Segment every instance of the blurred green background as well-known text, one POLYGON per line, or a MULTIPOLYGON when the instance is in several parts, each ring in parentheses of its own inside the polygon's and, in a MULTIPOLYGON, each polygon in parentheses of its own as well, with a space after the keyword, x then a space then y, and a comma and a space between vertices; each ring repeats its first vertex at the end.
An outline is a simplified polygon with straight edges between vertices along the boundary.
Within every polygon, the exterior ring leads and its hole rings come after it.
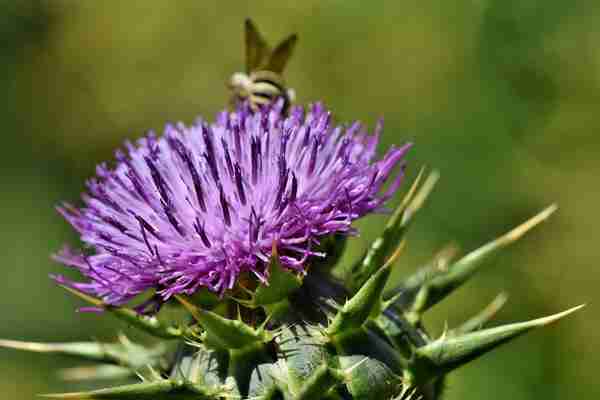
MULTIPOLYGON (((198 113, 211 118, 229 99, 224 84, 232 72, 242 68, 242 21, 250 15, 273 43, 293 31, 300 35, 300 43, 286 75, 302 103, 322 99, 335 111, 337 121, 360 119, 371 124, 380 116, 386 117, 385 145, 411 140, 417 143, 410 156, 411 176, 424 164, 441 170, 442 179, 410 235, 409 245, 396 271, 398 277, 409 273, 447 242, 456 241, 466 252, 516 225, 554 201, 561 207, 554 217, 487 265, 484 271, 447 301, 433 310, 427 321, 433 333, 457 324, 489 302, 502 289, 512 296, 497 322, 521 320, 556 312, 579 303, 590 303, 586 309, 558 325, 532 333, 454 373, 448 381, 447 399, 599 399, 600 393, 597 376, 600 318, 595 304, 600 301, 598 255, 600 144, 600 46, 600 10, 597 0, 553 1, 549 0, 387 1, 330 0, 241 2, 165 1, 1 0, 0 5, 0 118, 2 122, 0 219, 1 223, 0 337, 41 341, 110 338, 119 325, 108 316, 74 313, 79 302, 51 283, 47 274, 65 270, 48 259, 64 242, 78 243, 75 235, 52 208, 61 200, 75 201, 98 161, 112 159, 112 151, 127 138, 137 137, 149 128, 160 129, 166 121, 191 121, 198 113)), ((74 365, 72 360, 0 350, 0 398, 29 400, 34 394, 79 389, 78 385, 59 381, 56 369, 74 365)), ((377 216, 358 223, 363 233, 351 247, 358 252, 380 229, 385 217, 377 216)))

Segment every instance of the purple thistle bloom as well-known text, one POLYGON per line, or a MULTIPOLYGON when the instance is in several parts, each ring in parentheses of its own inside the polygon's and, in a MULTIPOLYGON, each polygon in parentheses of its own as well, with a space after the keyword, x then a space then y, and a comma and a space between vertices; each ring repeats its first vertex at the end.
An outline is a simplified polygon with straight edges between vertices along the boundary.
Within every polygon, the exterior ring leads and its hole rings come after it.
POLYGON ((303 107, 293 107, 286 118, 281 111, 283 102, 253 113, 244 103, 233 112, 222 111, 212 125, 200 120, 188 127, 180 123, 166 126, 163 138, 151 133, 134 144, 126 143, 127 153, 116 151, 117 164, 112 170, 104 164, 97 166, 97 178, 87 182, 88 193, 82 196, 85 206, 79 209, 66 204, 58 210, 80 234, 83 242, 94 250, 91 255, 77 254, 65 248, 55 259, 78 270, 87 278, 87 282, 73 282, 61 276, 54 277, 58 282, 101 298, 108 304, 119 305, 150 289, 156 290, 155 300, 163 301, 175 294, 192 294, 202 287, 221 294, 234 286, 241 273, 250 272, 263 282, 268 282, 266 266, 271 256, 272 244, 276 242, 282 266, 304 274, 310 256, 326 256, 314 250, 321 237, 334 233, 352 233, 352 221, 371 212, 381 210, 383 203, 391 197, 401 183, 402 168, 384 192, 380 193, 386 180, 401 161, 410 144, 390 149, 381 160, 373 162, 382 125, 378 124, 374 135, 369 135, 358 122, 347 128, 331 126, 329 113, 319 104, 312 105, 305 117, 303 107))

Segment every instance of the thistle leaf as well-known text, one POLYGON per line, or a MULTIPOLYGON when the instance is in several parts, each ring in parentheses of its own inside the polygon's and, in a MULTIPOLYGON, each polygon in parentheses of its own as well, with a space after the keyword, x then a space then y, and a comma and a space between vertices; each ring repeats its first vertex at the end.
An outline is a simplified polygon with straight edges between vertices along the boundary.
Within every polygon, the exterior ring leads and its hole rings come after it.
POLYGON ((346 386, 354 398, 359 399, 390 399, 393 395, 397 393, 402 386, 401 379, 398 375, 394 374, 392 370, 379 360, 367 357, 352 355, 354 356, 340 356, 340 364, 346 375, 346 386))
POLYGON ((98 399, 131 400, 157 400, 165 398, 176 400, 217 400, 219 397, 208 392, 201 388, 189 386, 181 382, 168 380, 163 380, 159 381, 120 386, 112 388, 101 389, 87 392, 82 392, 58 394, 47 394, 41 395, 42 397, 58 399, 97 400, 98 399))
POLYGON ((140 368, 145 365, 152 365, 157 363, 166 349, 160 345, 155 348, 150 349, 133 343, 123 336, 120 336, 120 342, 116 343, 82 342, 60 343, 48 343, 26 342, 10 340, 0 340, 0 347, 43 353, 61 354, 86 360, 115 364, 132 369, 140 368))
POLYGON ((292 393, 298 393, 301 389, 303 385, 316 371, 321 365, 330 365, 333 363, 332 356, 327 350, 324 345, 326 339, 319 331, 308 326, 299 325, 292 327, 288 326, 283 329, 281 333, 276 339, 281 358, 285 358, 286 373, 286 382, 289 388, 292 393))
POLYGON ((42 353, 47 353, 62 354, 95 361, 114 361, 114 357, 108 352, 108 345, 103 345, 96 342, 83 342, 61 343, 48 343, 30 342, 10 340, 0 339, 0 347, 42 353))
POLYGON ((394 253, 383 266, 375 274, 371 276, 354 296, 344 304, 344 306, 340 309, 327 329, 327 334, 333 336, 355 329, 359 328, 366 322, 369 317, 377 317, 383 311, 382 302, 382 294, 388 279, 391 272, 390 266, 395 262, 401 253, 405 243, 402 241, 394 253))
POLYGON ((450 336, 455 336, 475 331, 482 328, 487 323, 493 319, 500 309, 504 306, 508 299, 508 295, 504 292, 498 294, 490 304, 479 313, 466 321, 458 327, 451 330, 446 333, 450 336))
POLYGON ((201 343, 188 343, 193 347, 193 351, 183 355, 175 367, 171 371, 170 379, 175 380, 185 380, 194 384, 200 384, 210 388, 222 386, 226 385, 227 374, 227 370, 229 359, 229 354, 224 351, 209 349, 201 343))
POLYGON ((320 398, 331 389, 339 384, 344 382, 345 377, 344 372, 334 368, 332 368, 325 364, 323 364, 311 375, 309 379, 305 381, 299 393, 295 398, 297 400, 311 400, 320 398))
POLYGON ((272 335, 268 332, 262 329, 255 329, 245 323, 241 320, 234 320, 225 318, 215 313, 199 308, 192 304, 182 296, 176 295, 175 297, 192 315, 205 331, 203 341, 209 346, 219 349, 239 349, 243 347, 268 342, 272 339, 272 335))
POLYGON ((150 334, 156 337, 164 339, 174 339, 182 337, 184 333, 180 328, 172 326, 167 326, 160 322, 156 317, 152 316, 141 315, 134 310, 124 307, 119 307, 106 304, 101 300, 68 286, 60 285, 66 290, 85 301, 105 311, 109 312, 125 322, 150 334))
POLYGON ((100 365, 84 366, 66 368, 59 370, 58 374, 60 378, 67 381, 105 380, 122 379, 135 375, 131 369, 117 365, 105 364, 98 364, 100 365))
POLYGON ((402 240, 409 226, 413 219, 414 214, 420 209, 433 189, 439 177, 439 173, 435 170, 430 174, 420 188, 418 188, 425 169, 422 169, 407 194, 403 199, 387 223, 382 235, 374 241, 362 259, 354 266, 350 272, 347 285, 352 292, 356 292, 371 275, 376 272, 402 240))
POLYGON ((426 368, 430 377, 438 376, 451 371, 483 355, 497 347, 514 339, 535 328, 551 324, 581 309, 585 305, 580 305, 557 314, 525 322, 515 323, 456 336, 445 335, 423 347, 417 348, 415 362, 418 368, 426 368))
POLYGON ((418 326, 416 327, 410 323, 402 313, 397 313, 391 309, 386 309, 377 319, 373 320, 373 324, 377 326, 377 329, 383 331, 387 339, 393 343, 401 355, 406 358, 410 358, 415 348, 425 345, 428 341, 426 333, 418 326))
MULTIPOLYGON (((545 220, 557 209, 557 205, 551 205, 524 223, 467 255, 445 269, 440 269, 433 276, 419 284, 419 279, 408 279, 414 286, 400 288, 410 294, 407 298, 412 300, 412 304, 406 304, 406 297, 404 303, 399 305, 404 309, 410 307, 409 311, 418 319, 421 314, 442 300, 468 280, 472 275, 476 273, 483 262, 502 249, 520 238, 531 229, 545 220)), ((422 277, 427 276, 421 271, 414 274, 422 277)))
POLYGON ((251 374, 247 399, 274 400, 284 398, 278 385, 282 378, 282 373, 277 363, 262 363, 255 367, 251 374))
POLYGON ((420 288, 435 276, 439 274, 447 272, 450 264, 455 258, 459 251, 458 245, 454 243, 450 243, 437 252, 431 260, 407 278, 404 281, 400 286, 391 290, 385 294, 386 301, 403 310, 407 310, 411 307, 420 288))
POLYGON ((276 242, 274 240, 272 247, 272 252, 271 261, 268 266, 269 274, 268 284, 260 285, 256 290, 253 298, 251 302, 254 306, 262 306, 276 303, 285 299, 294 291, 298 289, 302 284, 302 279, 297 275, 284 269, 281 264, 278 255, 276 242))

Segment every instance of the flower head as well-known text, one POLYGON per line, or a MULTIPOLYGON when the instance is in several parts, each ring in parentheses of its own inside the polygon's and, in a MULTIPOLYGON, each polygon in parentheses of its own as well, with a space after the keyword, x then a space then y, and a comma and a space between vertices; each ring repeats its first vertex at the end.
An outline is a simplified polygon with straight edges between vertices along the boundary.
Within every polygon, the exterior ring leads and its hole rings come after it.
POLYGON ((61 276, 54 277, 58 282, 102 298, 107 304, 119 305, 148 290, 153 290, 161 301, 175 294, 191 294, 203 287, 220 294, 232 288, 242 273, 252 273, 261 281, 268 281, 267 265, 275 241, 283 267, 303 273, 311 256, 326 256, 313 250, 323 236, 334 233, 351 233, 353 220, 380 209, 399 186, 402 176, 401 170, 382 194, 383 185, 400 163, 408 146, 390 149, 381 160, 373 162, 381 127, 379 123, 374 135, 368 135, 358 122, 346 127, 331 125, 330 114, 321 104, 312 105, 305 115, 302 107, 293 107, 287 117, 281 111, 282 101, 254 113, 244 103, 233 112, 222 111, 212 125, 200 119, 192 125, 168 125, 162 137, 150 134, 133 144, 126 143, 126 152, 117 151, 115 168, 102 164, 97 167, 97 177, 87 182, 88 193, 83 195, 84 208, 76 208, 67 204, 58 208, 60 212, 81 235, 81 240, 93 250, 87 255, 66 249, 54 257, 61 262, 76 268, 87 278, 87 282, 73 282, 61 276))

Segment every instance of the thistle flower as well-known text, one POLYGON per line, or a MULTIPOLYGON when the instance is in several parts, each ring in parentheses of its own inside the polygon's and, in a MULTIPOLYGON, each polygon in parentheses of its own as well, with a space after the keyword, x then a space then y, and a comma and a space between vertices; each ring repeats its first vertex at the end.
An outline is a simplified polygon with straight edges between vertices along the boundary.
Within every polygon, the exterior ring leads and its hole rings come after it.
POLYGON ((330 112, 318 103, 310 106, 305 116, 303 107, 295 107, 284 117, 281 101, 254 114, 245 103, 232 112, 222 111, 212 125, 199 118, 191 127, 183 124, 167 125, 161 138, 151 133, 134 144, 126 143, 127 152, 117 151, 115 168, 102 164, 97 167, 97 177, 87 182, 88 193, 83 195, 84 207, 79 209, 66 203, 57 209, 81 235, 81 240, 93 250, 88 256, 65 249, 54 258, 78 270, 87 278, 88 282, 73 282, 62 276, 53 277, 60 283, 101 298, 108 304, 119 305, 148 290, 155 291, 154 302, 159 304, 176 294, 191 294, 202 288, 221 294, 234 287, 242 274, 250 273, 263 283, 268 283, 268 265, 273 244, 277 246, 281 263, 286 269, 306 273, 310 258, 326 256, 314 248, 323 237, 334 233, 353 234, 352 221, 369 213, 379 211, 399 186, 403 174, 394 172, 410 145, 390 149, 382 159, 373 162, 382 125, 378 123, 373 135, 368 135, 359 122, 346 127, 332 125, 330 112), (383 190, 386 179, 395 174, 393 181, 383 190))
MULTIPOLYGON (((57 275, 55 279, 84 301, 155 337, 156 347, 133 343, 122 334, 116 343, 79 342, 51 344, 0 339, 0 347, 73 356, 96 363, 61 372, 64 379, 91 380, 117 380, 138 375, 143 382, 88 391, 46 395, 57 399, 164 399, 329 400, 350 399, 375 400, 440 400, 448 373, 535 328, 555 323, 583 306, 542 318, 484 329, 507 299, 504 294, 469 320, 437 337, 424 328, 423 314, 459 288, 493 256, 549 217, 557 208, 553 204, 519 226, 455 260, 455 247, 449 247, 390 291, 385 293, 392 267, 404 248, 407 231, 438 180, 438 172, 420 173, 376 239, 353 265, 344 268, 343 282, 331 274, 331 266, 341 250, 337 236, 353 234, 352 221, 369 213, 379 211, 400 185, 403 175, 403 157, 410 144, 391 149, 379 160, 374 155, 382 124, 370 136, 357 122, 346 128, 331 126, 330 113, 317 103, 306 112, 299 106, 284 114, 285 99, 271 97, 275 93, 286 94, 273 82, 255 80, 249 104, 244 95, 235 97, 242 102, 233 112, 223 111, 212 125, 198 119, 192 126, 168 125, 162 137, 150 134, 116 154, 115 168, 100 164, 83 197, 84 207, 79 209, 66 204, 58 209, 77 230, 91 251, 86 256, 66 249, 55 258, 83 273, 88 282, 74 282, 57 275), (175 297, 194 320, 192 324, 161 320, 154 314, 169 297, 175 297), (192 295, 202 288, 222 295, 233 288, 232 295, 210 304, 192 295), (154 295, 134 310, 122 304, 148 290, 154 295), (275 101, 259 106, 267 98, 275 101)), ((270 50, 250 20, 245 21, 248 71, 270 50)), ((295 36, 275 48, 266 67, 279 73, 293 46, 295 36)))

